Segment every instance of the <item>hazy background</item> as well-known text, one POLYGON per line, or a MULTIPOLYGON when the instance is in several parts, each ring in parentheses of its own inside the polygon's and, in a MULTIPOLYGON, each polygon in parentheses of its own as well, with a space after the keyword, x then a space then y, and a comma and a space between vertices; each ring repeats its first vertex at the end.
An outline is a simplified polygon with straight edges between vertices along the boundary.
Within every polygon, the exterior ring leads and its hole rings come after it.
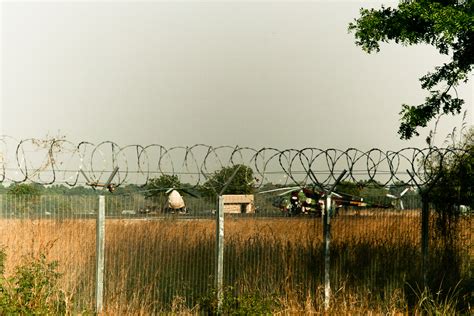
MULTIPOLYGON (((380 53, 368 55, 355 45, 353 35, 347 32, 348 23, 358 16, 359 7, 380 6, 381 2, 353 1, 283 2, 181 2, 114 2, 63 2, 2 2, 1 7, 1 118, 0 133, 19 138, 63 135, 73 141, 93 141, 112 140, 120 144, 138 143, 143 144, 158 143, 169 146, 203 143, 213 145, 236 145, 256 147, 272 146, 280 148, 325 147, 345 148, 349 147, 395 149, 408 146, 423 146, 429 129, 421 130, 422 136, 409 141, 400 141, 397 133, 401 103, 417 104, 423 101, 426 94, 420 87, 418 79, 446 59, 430 47, 405 47, 384 44, 380 53)), ((457 90, 469 107, 468 123, 473 123, 473 80, 457 90)), ((438 145, 454 126, 460 126, 462 117, 442 119, 438 131, 438 145)), ((398 2, 384 2, 394 5, 398 2)))

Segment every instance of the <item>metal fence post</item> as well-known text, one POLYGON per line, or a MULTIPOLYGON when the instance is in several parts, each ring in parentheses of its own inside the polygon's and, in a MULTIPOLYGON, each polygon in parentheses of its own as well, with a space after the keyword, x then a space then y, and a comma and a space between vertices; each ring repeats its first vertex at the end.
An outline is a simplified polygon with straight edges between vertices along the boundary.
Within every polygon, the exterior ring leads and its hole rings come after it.
POLYGON ((332 209, 332 201, 331 194, 327 194, 326 200, 325 211, 323 215, 323 227, 324 249, 324 305, 326 310, 329 308, 331 292, 330 283, 330 213, 332 209))
POLYGON ((425 194, 422 194, 422 203, 421 226, 421 235, 422 265, 423 281, 423 285, 426 289, 427 285, 427 278, 428 262, 429 240, 429 202, 425 194))
MULTIPOLYGON (((332 209, 332 193, 348 171, 344 169, 330 188, 329 190, 325 190, 322 186, 320 186, 325 192, 326 199, 325 208, 322 218, 324 251, 324 300, 325 310, 329 309, 331 293, 330 280, 330 245, 331 231, 330 220, 332 209)), ((310 169, 310 175, 312 175, 314 181, 318 184, 317 179, 313 172, 310 169)))
POLYGON ((105 196, 101 195, 99 197, 99 208, 96 221, 96 289, 96 313, 101 313, 103 309, 103 301, 104 279, 105 248, 105 196))
POLYGON ((412 180, 418 188, 421 196, 422 202, 421 225, 421 243, 422 263, 423 285, 426 289, 427 285, 428 264, 429 244, 429 216, 430 212, 429 207, 429 197, 430 191, 434 188, 436 184, 442 176, 442 172, 437 172, 436 177, 427 184, 429 185, 421 186, 417 183, 413 174, 408 170, 406 171, 410 176, 412 180))
POLYGON ((219 195, 216 215, 216 276, 215 274, 216 281, 216 285, 218 305, 218 310, 220 310, 222 304, 223 294, 223 280, 224 258, 224 199, 222 195, 219 195))

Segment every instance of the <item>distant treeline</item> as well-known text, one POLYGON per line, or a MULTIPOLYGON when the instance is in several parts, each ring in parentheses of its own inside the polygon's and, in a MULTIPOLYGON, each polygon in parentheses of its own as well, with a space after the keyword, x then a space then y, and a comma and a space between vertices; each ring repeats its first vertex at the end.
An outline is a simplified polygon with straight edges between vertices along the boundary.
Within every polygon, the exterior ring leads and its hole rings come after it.
MULTIPOLYGON (((102 190, 101 188, 95 190, 91 187, 77 186, 72 187, 67 185, 60 184, 48 185, 47 186, 33 183, 22 183, 18 184, 12 184, 8 185, 0 184, 0 194, 13 194, 17 195, 21 194, 30 195, 89 195, 112 194, 106 190, 102 190)), ((139 193, 146 189, 137 185, 130 184, 116 188, 114 194, 122 194, 139 193)))

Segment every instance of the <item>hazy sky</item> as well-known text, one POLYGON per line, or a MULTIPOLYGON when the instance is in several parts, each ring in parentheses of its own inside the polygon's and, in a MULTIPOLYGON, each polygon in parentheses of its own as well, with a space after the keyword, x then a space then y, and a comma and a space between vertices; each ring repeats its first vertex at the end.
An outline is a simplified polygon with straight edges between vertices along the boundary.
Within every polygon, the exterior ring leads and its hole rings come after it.
MULTIPOLYGON (((420 87, 418 78, 446 59, 430 47, 403 47, 395 45, 383 45, 381 53, 368 55, 355 45, 353 34, 348 34, 347 25, 357 16, 360 6, 380 6, 380 2, 354 1, 282 2, 263 1, 207 2, 158 1, 136 2, 20 2, 1 3, 1 118, 0 133, 19 138, 61 134, 73 141, 91 141, 112 140, 120 144, 143 144, 158 143, 168 146, 201 143, 213 145, 236 145, 256 147, 300 148, 305 147, 334 147, 343 149, 348 147, 397 149, 407 146, 423 146, 428 130, 421 130, 423 136, 410 141, 400 141, 397 133, 401 103, 419 104, 427 94, 420 87)), ((465 100, 469 108, 468 123, 473 123, 473 76, 468 84, 457 90, 465 100)), ((440 140, 462 121, 459 117, 454 119, 444 118, 439 129, 440 140)))

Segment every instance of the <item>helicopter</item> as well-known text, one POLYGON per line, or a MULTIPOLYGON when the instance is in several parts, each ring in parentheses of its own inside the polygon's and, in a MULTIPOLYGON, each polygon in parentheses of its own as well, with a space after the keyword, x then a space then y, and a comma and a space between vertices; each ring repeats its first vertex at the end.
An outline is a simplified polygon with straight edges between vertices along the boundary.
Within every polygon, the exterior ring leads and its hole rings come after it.
MULTIPOLYGON (((175 214, 175 213, 182 214, 187 214, 189 211, 184 200, 183 195, 186 194, 196 198, 200 196, 188 188, 178 187, 170 187, 168 188, 159 188, 146 191, 151 193, 151 191, 158 192, 163 192, 167 197, 166 203, 162 209, 164 213, 168 213, 175 214)), ((150 212, 150 207, 147 207, 143 212, 146 213, 150 212)), ((153 210, 157 207, 151 207, 153 210)))
MULTIPOLYGON (((323 190, 318 190, 312 187, 301 187, 297 186, 293 187, 287 187, 258 192, 262 194, 281 191, 274 200, 272 205, 280 209, 286 216, 309 215, 321 217, 325 209, 325 198, 326 194, 323 190)), ((332 192, 332 200, 334 203, 335 210, 334 214, 336 217, 341 207, 369 207, 388 208, 391 206, 372 203, 363 200, 364 198, 340 192, 332 192)))
POLYGON ((188 212, 183 198, 181 194, 175 189, 171 188, 166 191, 168 195, 167 203, 167 207, 165 208, 165 212, 168 213, 173 213, 177 212, 181 214, 185 214, 188 212))

